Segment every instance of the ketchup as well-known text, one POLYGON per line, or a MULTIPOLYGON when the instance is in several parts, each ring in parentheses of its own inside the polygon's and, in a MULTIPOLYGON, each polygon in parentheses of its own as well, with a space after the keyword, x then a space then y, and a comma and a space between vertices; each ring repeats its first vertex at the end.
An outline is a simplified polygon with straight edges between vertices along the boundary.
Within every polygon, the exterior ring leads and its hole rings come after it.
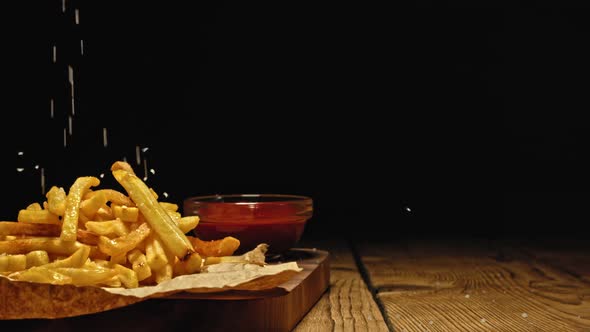
POLYGON ((194 201, 185 203, 185 212, 200 215, 200 222, 193 232, 198 237, 203 240, 215 240, 230 236, 237 238, 240 242, 240 246, 236 252, 237 255, 253 249, 259 244, 264 243, 269 244, 268 253, 280 253, 294 246, 299 240, 303 233, 306 221, 311 217, 311 199, 305 200, 241 202, 209 201, 194 201))

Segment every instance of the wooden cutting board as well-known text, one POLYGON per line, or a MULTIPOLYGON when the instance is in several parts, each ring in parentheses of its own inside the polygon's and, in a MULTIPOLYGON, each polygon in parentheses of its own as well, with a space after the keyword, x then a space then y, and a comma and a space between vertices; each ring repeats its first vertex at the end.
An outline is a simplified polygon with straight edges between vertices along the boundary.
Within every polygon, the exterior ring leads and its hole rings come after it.
POLYGON ((199 294, 183 293, 160 299, 151 299, 121 308, 99 313, 68 318, 0 321, 0 330, 12 329, 31 331, 70 331, 85 332, 97 330, 104 331, 171 331, 175 330, 226 331, 290 331, 319 299, 330 285, 329 252, 314 249, 296 248, 289 251, 282 257, 283 261, 296 261, 303 270, 281 286, 271 290, 258 292, 232 291, 220 293, 199 294))

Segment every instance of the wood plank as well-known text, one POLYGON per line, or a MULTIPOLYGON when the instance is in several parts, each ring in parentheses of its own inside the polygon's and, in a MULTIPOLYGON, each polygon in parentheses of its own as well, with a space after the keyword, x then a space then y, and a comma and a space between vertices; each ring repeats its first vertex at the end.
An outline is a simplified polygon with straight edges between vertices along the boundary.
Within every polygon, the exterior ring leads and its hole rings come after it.
POLYGON ((329 251, 331 255, 331 276, 329 289, 296 327, 294 331, 300 332, 313 331, 388 331, 387 326, 379 309, 358 270, 352 253, 349 246, 343 240, 323 240, 304 243, 306 247, 316 247, 320 249, 329 251))
POLYGON ((590 288, 587 250, 585 255, 568 251, 553 252, 548 249, 537 258, 529 250, 522 250, 516 242, 509 246, 503 243, 460 241, 434 242, 430 240, 420 241, 411 240, 392 243, 359 243, 358 249, 378 298, 383 304, 394 329, 402 331, 590 331, 590 288), (584 266, 568 266, 571 261, 584 266))

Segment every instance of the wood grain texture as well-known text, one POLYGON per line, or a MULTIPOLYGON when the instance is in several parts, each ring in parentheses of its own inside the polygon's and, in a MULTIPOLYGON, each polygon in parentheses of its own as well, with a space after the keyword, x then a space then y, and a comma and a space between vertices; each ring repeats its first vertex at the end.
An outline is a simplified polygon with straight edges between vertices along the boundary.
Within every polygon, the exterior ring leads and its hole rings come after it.
POLYGON ((590 331, 590 259, 587 251, 554 251, 545 246, 527 247, 516 242, 504 243, 459 241, 455 242, 435 243, 431 241, 399 241, 388 244, 363 243, 358 245, 359 253, 370 277, 371 286, 376 288, 378 298, 383 304, 395 331, 590 331))
POLYGON ((331 255, 331 277, 329 289, 296 327, 295 332, 315 331, 389 331, 380 311, 358 270, 352 253, 349 246, 343 241, 325 241, 315 243, 305 243, 306 248, 316 246, 320 249, 329 251, 331 255))

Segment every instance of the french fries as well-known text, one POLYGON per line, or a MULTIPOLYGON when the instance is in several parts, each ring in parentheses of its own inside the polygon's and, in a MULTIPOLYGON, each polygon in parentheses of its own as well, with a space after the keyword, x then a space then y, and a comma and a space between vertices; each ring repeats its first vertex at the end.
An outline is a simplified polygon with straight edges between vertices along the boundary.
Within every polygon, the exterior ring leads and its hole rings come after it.
POLYGON ((88 176, 86 177, 80 177, 76 179, 73 185, 72 185, 66 198, 65 207, 64 218, 62 222, 62 229, 60 237, 63 241, 69 241, 71 242, 76 240, 76 233, 78 225, 79 212, 82 197, 90 187, 98 186, 100 183, 99 178, 88 176))
POLYGON ((135 175, 125 170, 118 169, 111 172, 115 178, 125 189, 136 204, 146 220, 160 238, 169 251, 177 257, 182 260, 188 257, 194 250, 190 242, 183 233, 169 216, 165 210, 154 197, 145 183, 135 175))
POLYGON ((158 195, 139 178, 128 163, 117 161, 111 165, 112 175, 123 188, 125 192, 107 188, 94 188, 100 186, 100 179, 90 176, 77 177, 67 193, 62 187, 52 186, 45 196, 47 200, 41 203, 32 203, 20 210, 16 221, 0 221, 0 274, 13 280, 60 285, 65 285, 133 288, 161 283, 181 275, 200 273, 204 265, 228 261, 248 262, 243 256, 231 256, 239 246, 239 240, 232 237, 211 241, 204 241, 189 235, 199 224, 199 216, 182 216, 176 203, 158 201, 158 195))

